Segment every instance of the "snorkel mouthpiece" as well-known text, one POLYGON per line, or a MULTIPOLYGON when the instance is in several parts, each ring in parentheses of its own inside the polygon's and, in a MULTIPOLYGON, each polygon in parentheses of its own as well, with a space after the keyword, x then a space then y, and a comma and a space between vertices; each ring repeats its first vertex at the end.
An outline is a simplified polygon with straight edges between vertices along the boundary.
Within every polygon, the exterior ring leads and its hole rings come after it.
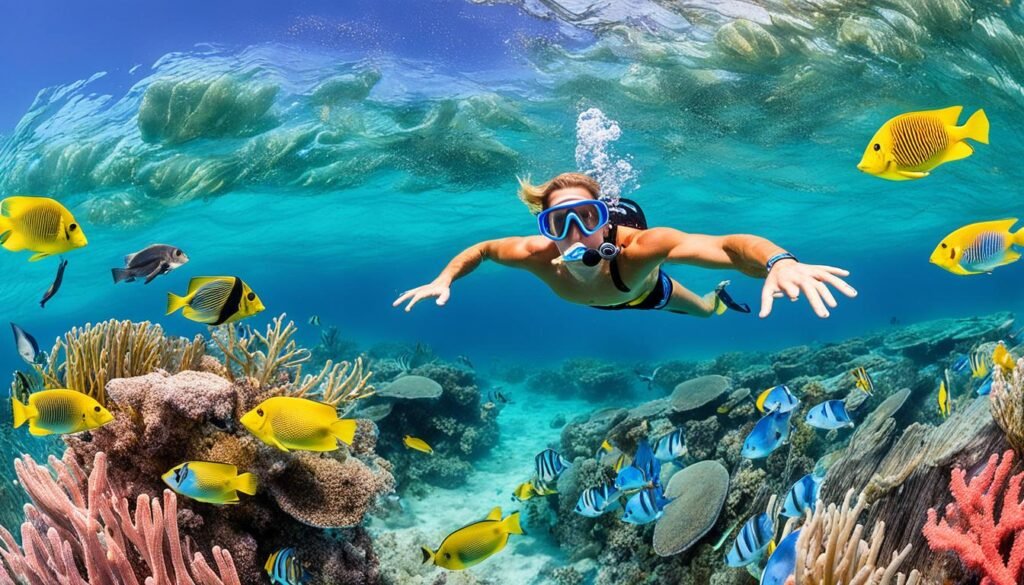
POLYGON ((562 254, 561 258, 563 262, 570 262, 583 261, 588 266, 592 266, 595 264, 588 264, 586 259, 588 254, 591 250, 581 243, 577 243, 572 246, 564 253, 562 254))
POLYGON ((592 267, 597 265, 602 259, 601 255, 599 251, 594 249, 586 249, 582 257, 582 261, 585 266, 592 267))

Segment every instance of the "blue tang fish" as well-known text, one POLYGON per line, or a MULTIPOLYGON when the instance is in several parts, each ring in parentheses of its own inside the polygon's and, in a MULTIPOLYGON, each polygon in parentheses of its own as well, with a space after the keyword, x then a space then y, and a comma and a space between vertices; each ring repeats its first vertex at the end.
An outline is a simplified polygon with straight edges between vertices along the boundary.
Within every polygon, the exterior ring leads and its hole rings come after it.
POLYGON ((544 482, 551 482, 557 479, 565 469, 573 464, 552 449, 546 449, 535 456, 535 463, 537 475, 540 480, 544 482))
POLYGON ((663 515, 665 506, 671 501, 663 496, 661 487, 656 486, 651 488, 646 488, 632 496, 626 503, 622 521, 633 524, 642 525, 655 521, 663 515))
POLYGON ((654 485, 659 485, 660 481, 661 461, 656 457, 650 444, 646 439, 642 439, 639 443, 631 465, 639 469, 644 473, 644 477, 654 485))
POLYGON ((682 428, 678 428, 668 434, 661 437, 655 442, 654 449, 655 457, 662 462, 667 462, 677 460, 683 458, 687 452, 684 432, 682 428))
POLYGON ((759 411, 763 413, 777 411, 785 413, 794 410, 799 406, 800 402, 786 385, 777 385, 762 392, 757 399, 755 404, 759 411))
POLYGON ((608 485, 604 485, 600 487, 592 487, 583 491, 578 500, 574 511, 582 516, 593 518, 598 517, 617 506, 617 500, 618 492, 612 487, 608 485))
POLYGON ((631 465, 621 469, 617 475, 613 485, 617 490, 624 491, 629 491, 653 486, 651 482, 649 482, 643 471, 631 465))
POLYGON ((792 412, 771 411, 758 421, 745 439, 741 452, 742 457, 750 459, 757 459, 767 457, 787 441, 790 431, 790 421, 792 412))
POLYGON ((771 518, 765 513, 760 513, 750 519, 743 525, 726 557, 727 564, 731 567, 743 567, 759 561, 774 538, 774 528, 771 518))
POLYGON ((817 502, 820 490, 821 482, 821 477, 812 473, 805 476, 796 481, 787 493, 781 515, 790 518, 799 517, 803 517, 805 510, 813 511, 817 502))
POLYGON ((989 373, 978 388, 976 393, 980 396, 985 396, 991 394, 992 382, 992 375, 993 374, 989 373))
POLYGON ((847 427, 853 427, 854 424, 846 410, 844 402, 840 400, 828 400, 812 408, 808 413, 806 417, 806 422, 811 426, 816 428, 829 430, 847 427))
POLYGON ((799 536, 800 530, 795 530, 785 537, 769 558, 761 577, 759 585, 783 585, 795 571, 796 561, 796 547, 799 536))

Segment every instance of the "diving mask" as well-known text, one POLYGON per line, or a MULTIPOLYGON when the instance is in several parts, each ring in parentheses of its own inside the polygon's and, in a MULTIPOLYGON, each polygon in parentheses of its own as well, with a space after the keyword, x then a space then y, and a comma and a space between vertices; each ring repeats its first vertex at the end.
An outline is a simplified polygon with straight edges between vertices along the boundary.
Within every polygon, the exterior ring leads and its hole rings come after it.
POLYGON ((552 240, 557 241, 565 239, 568 235, 570 223, 575 223, 580 232, 586 236, 596 233, 609 222, 609 209, 606 203, 600 200, 580 200, 565 203, 543 210, 538 216, 539 233, 552 240))

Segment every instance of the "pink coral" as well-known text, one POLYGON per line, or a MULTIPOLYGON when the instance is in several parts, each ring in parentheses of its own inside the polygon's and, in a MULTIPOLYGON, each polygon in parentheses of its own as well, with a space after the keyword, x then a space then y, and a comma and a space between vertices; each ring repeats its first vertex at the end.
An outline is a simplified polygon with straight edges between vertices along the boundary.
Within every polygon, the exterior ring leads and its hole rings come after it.
POLYGON ((1016 585, 1024 581, 1024 506, 1020 498, 1024 472, 1009 477, 1014 461, 1013 450, 1007 450, 1000 463, 997 453, 991 456, 985 468, 967 484, 965 470, 958 468, 952 471, 949 489, 955 501, 946 506, 944 518, 940 520, 935 509, 930 509, 923 533, 933 551, 951 551, 956 553, 965 565, 983 575, 981 585, 1016 585))
POLYGON ((76 463, 50 458, 50 465, 57 474, 55 479, 49 468, 38 464, 27 456, 15 461, 16 472, 22 485, 34 503, 25 507, 26 521, 22 526, 22 548, 5 528, 0 528, 0 584, 27 583, 34 585, 66 584, 77 585, 138 585, 141 581, 148 585, 176 583, 180 585, 241 585, 231 555, 217 546, 212 551, 218 571, 214 571, 198 552, 189 564, 178 532, 176 495, 169 491, 164 492, 163 505, 145 495, 139 496, 133 516, 129 510, 129 502, 108 481, 106 455, 98 453, 88 479, 76 463), (142 563, 132 563, 134 558, 140 558, 142 563))

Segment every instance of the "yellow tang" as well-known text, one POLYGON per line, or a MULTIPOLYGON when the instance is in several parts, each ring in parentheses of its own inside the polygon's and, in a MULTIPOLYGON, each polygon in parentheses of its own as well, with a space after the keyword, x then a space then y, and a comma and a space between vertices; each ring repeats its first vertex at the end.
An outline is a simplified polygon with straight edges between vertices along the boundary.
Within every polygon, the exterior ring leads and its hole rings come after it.
POLYGON ((513 498, 521 502, 526 501, 537 495, 532 483, 532 481, 528 481, 517 486, 513 493, 513 498))
POLYGON ((940 381, 937 399, 939 411, 943 418, 948 418, 951 411, 951 399, 950 395, 951 387, 947 384, 948 380, 948 371, 944 379, 940 381))
POLYGON ((1004 374, 1010 374, 1014 369, 1016 364, 1012 355, 1007 349, 1003 342, 999 342, 993 352, 992 360, 994 365, 995 366, 1000 368, 1004 374))
POLYGON ((267 444, 278 448, 283 451, 297 450, 323 452, 336 450, 338 439, 349 445, 354 439, 357 423, 353 419, 340 419, 334 406, 302 398, 280 396, 269 398, 241 418, 241 423, 254 435, 267 444))
POLYGON ((114 419, 113 415, 96 400, 80 392, 66 389, 51 389, 30 394, 27 405, 12 398, 14 429, 28 422, 31 435, 40 436, 55 434, 72 434, 101 427, 114 419))
POLYGON ((238 474, 237 468, 233 465, 214 462, 190 461, 181 464, 166 472, 162 477, 164 482, 177 493, 198 501, 213 504, 236 504, 240 501, 237 492, 253 495, 257 492, 257 479, 252 473, 238 474))
POLYGON ((488 515, 486 519, 463 527, 449 534, 435 552, 426 547, 422 547, 423 563, 431 562, 437 566, 451 570, 463 570, 479 563, 502 550, 506 545, 510 534, 524 534, 519 521, 519 512, 514 512, 504 519, 501 518, 501 507, 496 507, 488 515))
POLYGON ((1016 217, 1007 219, 970 224, 956 230, 945 237, 934 249, 929 259, 930 262, 954 274, 961 275, 972 275, 991 272, 996 268, 1017 261, 1021 255, 1013 246, 1024 246, 1024 228, 1012 233, 1011 228, 1016 222, 1016 217))
POLYGON ((963 106, 955 106, 943 109, 908 113, 897 116, 884 123, 868 144, 857 168, 868 174, 891 180, 909 180, 923 178, 933 169, 944 163, 965 158, 973 154, 973 148, 963 140, 968 139, 987 144, 989 139, 989 122, 983 110, 976 111, 962 127, 956 125, 963 106))
POLYGON ((21 196, 14 196, 0 200, 0 243, 6 249, 12 251, 28 250, 37 253, 29 258, 30 262, 37 261, 50 255, 59 254, 78 248, 85 247, 88 243, 83 231, 71 213, 60 203, 50 198, 21 196))
POLYGON ((407 448, 419 451, 428 454, 433 454, 433 450, 426 442, 421 439, 407 435, 403 439, 403 443, 407 448))
POLYGON ((261 300, 244 281, 237 277, 229 276, 219 277, 195 277, 191 279, 186 296, 179 296, 168 292, 167 315, 183 308, 182 314, 190 320, 215 326, 240 320, 262 312, 265 308, 261 300))

